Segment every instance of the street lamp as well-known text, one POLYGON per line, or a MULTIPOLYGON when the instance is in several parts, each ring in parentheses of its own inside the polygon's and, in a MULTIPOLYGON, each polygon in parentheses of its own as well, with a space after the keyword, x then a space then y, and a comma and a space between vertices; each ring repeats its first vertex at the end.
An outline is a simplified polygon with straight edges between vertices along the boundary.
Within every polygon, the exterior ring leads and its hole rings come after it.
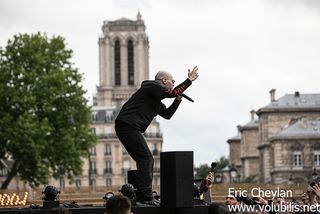
POLYGON ((235 183, 238 173, 236 167, 235 169, 234 164, 232 164, 229 170, 230 176, 230 183, 235 183))
POLYGON ((222 181, 222 177, 221 173, 216 173, 215 178, 215 182, 217 183, 221 183, 222 181))

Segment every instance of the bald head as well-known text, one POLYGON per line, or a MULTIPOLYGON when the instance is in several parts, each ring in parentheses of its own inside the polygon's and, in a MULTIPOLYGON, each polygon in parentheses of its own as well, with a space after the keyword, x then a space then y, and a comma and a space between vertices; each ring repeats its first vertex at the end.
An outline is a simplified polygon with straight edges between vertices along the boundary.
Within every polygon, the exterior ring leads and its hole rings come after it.
POLYGON ((156 80, 161 80, 165 78, 166 79, 172 79, 172 76, 169 72, 165 71, 160 71, 156 74, 155 79, 156 80))
POLYGON ((173 80, 173 76, 169 72, 165 71, 160 71, 156 74, 155 79, 155 80, 159 82, 162 85, 168 89, 172 90, 171 89, 175 86, 174 85, 175 80, 173 80))

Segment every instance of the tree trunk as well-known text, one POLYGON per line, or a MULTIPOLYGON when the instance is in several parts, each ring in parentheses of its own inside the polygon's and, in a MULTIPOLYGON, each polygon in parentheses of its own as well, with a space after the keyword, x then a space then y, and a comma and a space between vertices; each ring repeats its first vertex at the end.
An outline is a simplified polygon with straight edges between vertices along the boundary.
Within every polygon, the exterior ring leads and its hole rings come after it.
POLYGON ((8 186, 13 177, 17 174, 17 165, 18 165, 16 161, 15 161, 6 179, 3 184, 2 183, 1 189, 7 189, 8 186))

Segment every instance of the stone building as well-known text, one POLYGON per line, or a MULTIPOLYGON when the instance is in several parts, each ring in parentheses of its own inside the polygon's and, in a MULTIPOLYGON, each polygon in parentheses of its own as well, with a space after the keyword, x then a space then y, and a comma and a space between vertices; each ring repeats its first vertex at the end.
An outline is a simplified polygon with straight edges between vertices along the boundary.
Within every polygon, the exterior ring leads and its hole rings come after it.
MULTIPOLYGON (((98 138, 98 142, 90 151, 89 158, 84 160, 83 171, 83 175, 75 179, 75 182, 71 184, 63 179, 56 181, 56 186, 64 187, 73 186, 118 186, 127 183, 127 170, 136 169, 135 163, 131 158, 117 137, 114 128, 114 121, 124 102, 139 88, 142 81, 149 78, 149 42, 148 37, 145 31, 146 28, 139 12, 136 20, 131 20, 123 18, 113 21, 104 21, 102 28, 102 36, 98 39, 99 49, 99 84, 97 87, 97 93, 93 100, 92 113, 92 130, 98 138)), ((163 138, 160 129, 159 123, 154 119, 144 134, 146 138, 148 145, 154 157, 154 174, 153 185, 160 185, 160 152, 162 149, 163 138)))
POLYGON ((227 140, 227 141, 229 145, 229 159, 230 163, 234 164, 234 165, 239 172, 242 170, 241 158, 241 135, 238 128, 238 134, 231 138, 227 140))
POLYGON ((227 140, 229 147, 229 158, 230 164, 229 169, 232 165, 236 168, 238 175, 239 173, 240 181, 250 176, 257 176, 259 173, 259 154, 257 148, 259 144, 258 137, 259 132, 258 131, 259 124, 259 120, 255 118, 255 112, 253 109, 250 113, 251 117, 250 121, 244 125, 238 125, 237 129, 239 134, 227 140))
MULTIPOLYGON (((241 136, 241 154, 242 166, 241 177, 244 178, 257 172, 261 183, 277 183, 300 182, 305 182, 311 180, 311 174, 319 168, 318 159, 320 158, 319 153, 320 142, 319 138, 320 102, 320 94, 300 94, 298 91, 293 94, 287 94, 277 99, 275 97, 275 89, 270 91, 271 103, 257 110, 258 120, 252 118, 251 122, 240 128, 241 136), (249 161, 252 153, 255 161, 249 161), (248 125, 253 127, 248 130, 248 125), (255 165, 259 162, 259 166, 255 165)), ((232 154, 230 152, 230 160, 233 160, 232 154)))
POLYGON ((221 173, 217 172, 215 176, 216 178, 216 183, 221 183, 217 180, 221 180, 221 182, 225 183, 230 183, 237 182, 239 179, 240 174, 237 175, 233 177, 231 176, 230 171, 231 169, 235 169, 235 171, 240 172, 242 171, 241 158, 240 160, 241 150, 241 134, 238 127, 237 129, 238 131, 237 135, 227 140, 227 141, 229 145, 229 154, 230 159, 229 160, 231 164, 230 166, 226 166, 225 168, 221 170, 221 173))
POLYGON ((274 183, 280 183, 284 181, 291 181, 296 183, 309 182, 312 178, 313 169, 320 170, 320 120, 307 120, 304 116, 296 120, 290 121, 291 124, 277 135, 270 138, 270 142, 272 149, 272 154, 274 161, 271 172, 271 176, 274 183))
MULTIPOLYGON (((287 94, 278 99, 275 99, 275 90, 270 90, 271 99, 271 103, 257 111, 259 118, 260 145, 258 146, 260 157, 260 167, 261 171, 260 176, 260 182, 267 183, 271 183, 275 182, 273 171, 274 169, 275 159, 284 153, 286 151, 283 151, 275 156, 273 144, 269 141, 274 137, 280 134, 280 132, 287 128, 296 120, 302 117, 306 120, 318 120, 320 117, 320 94, 300 94, 298 91, 293 94, 287 94)), ((303 165, 304 177, 308 177, 312 173, 312 169, 303 165)), ((303 158, 310 158, 307 154, 303 158)), ((277 182, 282 183, 278 178, 277 182)), ((291 167, 293 165, 287 165, 287 167, 291 167)), ((278 172, 276 176, 280 176, 278 172)))
POLYGON ((238 126, 239 130, 241 134, 241 149, 240 156, 242 169, 241 174, 241 178, 244 179, 250 176, 255 176, 259 174, 259 154, 257 148, 257 147, 259 143, 258 139, 259 135, 259 120, 254 118, 255 112, 253 109, 250 113, 251 113, 251 119, 248 123, 243 126, 238 126))

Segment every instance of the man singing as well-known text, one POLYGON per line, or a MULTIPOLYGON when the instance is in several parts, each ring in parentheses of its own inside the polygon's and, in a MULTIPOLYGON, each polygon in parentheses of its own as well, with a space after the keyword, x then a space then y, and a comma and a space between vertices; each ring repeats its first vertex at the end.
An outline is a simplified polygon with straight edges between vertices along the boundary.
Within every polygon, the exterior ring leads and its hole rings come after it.
POLYGON ((115 129, 118 137, 132 158, 136 161, 137 169, 137 192, 136 197, 137 205, 160 205, 160 202, 152 197, 152 189, 153 167, 154 162, 153 157, 142 134, 147 128, 157 114, 166 119, 170 119, 177 109, 181 101, 181 95, 192 83, 198 76, 198 68, 194 67, 191 72, 188 68, 188 78, 183 82, 173 89, 175 80, 174 82, 172 75, 168 72, 160 71, 155 75, 155 80, 147 80, 142 82, 141 86, 122 107, 119 114, 116 119, 115 124, 115 129), (176 98, 168 108, 160 101, 166 98, 176 98))

